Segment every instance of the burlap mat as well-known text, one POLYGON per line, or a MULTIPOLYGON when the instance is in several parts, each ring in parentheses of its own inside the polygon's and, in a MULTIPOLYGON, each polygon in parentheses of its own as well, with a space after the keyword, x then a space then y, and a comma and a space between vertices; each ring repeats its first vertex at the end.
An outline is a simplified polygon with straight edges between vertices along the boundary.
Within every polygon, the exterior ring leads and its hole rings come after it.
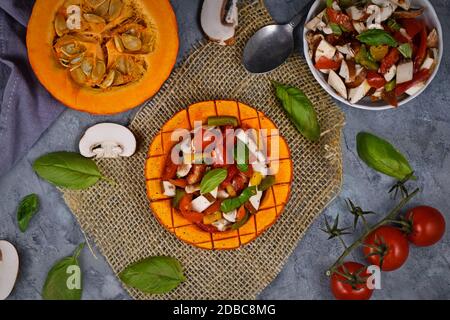
POLYGON ((184 267, 187 280, 172 292, 162 295, 149 295, 127 288, 132 297, 139 299, 252 299, 274 279, 312 221, 339 192, 342 179, 342 165, 340 139, 345 117, 313 78, 304 60, 297 54, 275 71, 265 75, 250 75, 241 65, 242 52, 245 42, 259 27, 273 22, 267 11, 260 3, 247 3, 240 11, 240 26, 236 46, 224 47, 209 43, 197 47, 175 71, 159 93, 142 108, 130 125, 139 142, 138 152, 130 159, 98 160, 102 173, 118 182, 116 186, 101 182, 85 191, 75 191, 63 190, 64 199, 77 218, 83 230, 94 242, 117 274, 130 263, 148 256, 166 255, 178 258, 184 267), (179 240, 162 226, 151 213, 145 191, 144 164, 148 147, 152 139, 166 121, 177 111, 193 103, 213 99, 235 99, 260 109, 275 122, 289 144, 294 164, 294 177, 290 200, 278 221, 267 231, 253 242, 239 249, 230 251, 210 251, 198 249, 179 240), (270 81, 272 79, 301 88, 313 102, 318 113, 323 135, 319 143, 309 143, 298 133, 285 115, 276 99, 270 81))

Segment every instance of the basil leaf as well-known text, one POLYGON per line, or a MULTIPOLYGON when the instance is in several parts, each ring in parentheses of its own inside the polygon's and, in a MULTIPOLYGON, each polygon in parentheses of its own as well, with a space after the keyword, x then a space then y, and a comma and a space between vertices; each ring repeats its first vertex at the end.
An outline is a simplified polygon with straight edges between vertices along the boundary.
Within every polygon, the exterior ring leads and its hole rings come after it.
POLYGON ((204 194, 210 192, 216 188, 221 183, 226 179, 227 175, 227 171, 226 169, 218 168, 219 169, 214 169, 207 172, 204 176, 200 184, 200 192, 204 194))
POLYGON ((312 141, 317 141, 320 137, 320 128, 314 108, 311 102, 307 97, 300 89, 272 81, 273 84, 276 90, 276 95, 282 103, 284 109, 299 132, 308 139, 312 141))
POLYGON ((249 220, 250 216, 249 212, 246 209, 245 214, 245 216, 240 220, 236 222, 231 225, 231 230, 236 230, 243 226, 248 220, 249 220))
POLYGON ((230 198, 223 200, 220 208, 222 212, 226 213, 238 208, 246 202, 253 196, 257 194, 256 186, 246 187, 238 197, 230 198))
MULTIPOLYGON (((384 174, 401 180, 412 174, 413 170, 405 157, 393 146, 387 141, 370 133, 364 132, 359 132, 356 138, 358 155, 368 166, 384 174)), ((416 179, 414 176, 412 179, 416 179)))
POLYGON ((398 49, 401 54, 406 58, 410 59, 412 56, 412 48, 410 44, 408 43, 402 43, 404 44, 399 45, 397 49, 398 49))
POLYGON ((357 39, 365 44, 377 46, 380 45, 388 45, 392 47, 396 47, 398 45, 396 40, 387 32, 383 30, 377 29, 369 29, 356 36, 357 39))
POLYGON ((341 35, 343 30, 341 28, 338 24, 334 23, 330 23, 329 25, 330 27, 333 32, 333 34, 340 35, 341 35))
POLYGON ((127 285, 146 293, 157 294, 166 293, 176 288, 181 282, 185 281, 181 264, 174 258, 163 256, 156 256, 147 258, 132 264, 124 269, 119 275, 119 278, 127 285))
POLYGON ((85 244, 83 243, 78 246, 73 255, 62 259, 51 268, 48 274, 43 288, 42 297, 46 300, 81 300, 82 294, 82 276, 78 261, 79 255, 85 244))
POLYGON ((37 159, 33 164, 33 168, 38 175, 42 178, 57 186, 72 189, 85 189, 95 184, 100 179, 105 179, 101 174, 95 162, 91 159, 86 158, 77 153, 71 152, 55 152, 43 156, 37 159))
POLYGON ((238 139, 235 148, 234 153, 234 157, 236 161, 236 165, 240 172, 247 172, 249 168, 248 164, 249 160, 249 150, 247 145, 238 139))
POLYGON ((39 197, 35 194, 29 194, 22 199, 20 203, 17 211, 17 215, 18 225, 21 232, 25 232, 28 227, 29 223, 31 219, 39 209, 39 197))

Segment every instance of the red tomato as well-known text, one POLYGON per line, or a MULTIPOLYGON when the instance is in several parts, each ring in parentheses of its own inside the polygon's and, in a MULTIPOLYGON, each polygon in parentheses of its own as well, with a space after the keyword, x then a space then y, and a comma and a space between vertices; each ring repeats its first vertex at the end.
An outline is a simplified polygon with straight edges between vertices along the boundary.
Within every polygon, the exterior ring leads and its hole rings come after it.
POLYGON ((382 99, 391 105, 395 107, 399 106, 398 105, 398 102, 396 94, 395 94, 394 90, 388 92, 384 91, 383 91, 381 95, 382 99))
POLYGON ((399 31, 395 31, 393 34, 394 39, 398 42, 402 44, 403 43, 409 43, 413 40, 410 38, 405 36, 401 33, 399 31))
POLYGON ((237 194, 238 193, 244 189, 248 181, 248 178, 243 174, 241 173, 237 175, 232 179, 232 185, 237 194))
POLYGON ((443 215, 435 208, 427 206, 417 206, 406 213, 406 218, 411 224, 411 231, 408 235, 408 240, 418 246, 429 246, 434 244, 440 240, 444 234, 446 225, 443 215))
POLYGON ((223 182, 221 183, 220 187, 224 188, 228 185, 231 184, 232 179, 238 174, 239 174, 239 171, 235 164, 231 165, 227 168, 228 172, 227 171, 227 176, 223 182))
POLYGON ((382 59, 380 67, 380 72, 384 74, 385 73, 390 69, 392 65, 396 64, 400 58, 399 52, 397 48, 392 48, 386 56, 382 59))
POLYGON ((246 215, 246 211, 245 206, 241 206, 238 210, 237 212, 236 219, 237 222, 242 220, 245 216, 246 215))
POLYGON ((204 215, 206 215, 214 213, 217 211, 220 211, 221 204, 222 200, 216 200, 215 202, 206 209, 203 212, 204 215))
POLYGON ((390 226, 381 226, 370 234, 367 237, 364 241, 365 246, 363 248, 364 254, 369 263, 380 266, 380 258, 383 257, 383 261, 381 267, 382 271, 390 271, 400 268, 405 262, 409 253, 409 245, 405 234, 397 228, 390 226), (378 253, 380 254, 373 254, 378 253))
POLYGON ((327 69, 337 70, 340 66, 341 62, 339 61, 335 61, 327 58, 323 56, 321 56, 316 63, 315 66, 316 69, 322 69, 329 70, 327 69))
POLYGON ((188 220, 194 223, 201 223, 203 220, 203 214, 200 213, 195 211, 191 210, 191 204, 193 195, 191 194, 185 194, 181 199, 179 204, 179 208, 182 215, 184 217, 188 220))
POLYGON ((425 28, 423 28, 420 33, 420 39, 419 46, 416 53, 414 60, 414 71, 417 73, 419 71, 422 64, 425 58, 427 50, 427 33, 425 28))
POLYGON ((430 70, 428 69, 423 69, 414 74, 413 79, 407 82, 399 84, 396 86, 395 91, 396 96, 399 96, 403 94, 407 90, 416 84, 423 81, 427 80, 430 75, 430 70))
POLYGON ((414 18, 407 18, 403 19, 399 19, 399 23, 404 27, 408 35, 412 38, 425 28, 423 22, 418 20, 414 18))
POLYGON ((362 264, 354 262, 345 262, 342 266, 338 268, 338 273, 346 274, 346 270, 351 276, 351 277, 355 283, 353 285, 344 281, 350 280, 339 274, 334 272, 331 278, 331 290, 335 298, 339 300, 369 300, 374 290, 367 288, 366 280, 370 275, 367 271, 366 267, 362 264), (360 279, 356 279, 358 275, 360 279))
POLYGON ((379 74, 375 71, 368 71, 367 76, 367 80, 370 86, 377 89, 382 88, 386 83, 386 81, 384 77, 379 74))
POLYGON ((171 153, 170 152, 166 160, 166 164, 162 175, 162 180, 168 180, 176 177, 176 174, 178 167, 177 165, 173 163, 170 157, 171 153))
POLYGON ((187 185, 187 181, 184 179, 168 179, 168 181, 177 187, 181 188, 185 188, 187 185))
POLYGON ((344 13, 335 10, 331 8, 327 8, 326 11, 328 18, 330 22, 335 23, 344 28, 344 32, 345 31, 349 32, 354 31, 354 28, 351 20, 349 16, 344 13))

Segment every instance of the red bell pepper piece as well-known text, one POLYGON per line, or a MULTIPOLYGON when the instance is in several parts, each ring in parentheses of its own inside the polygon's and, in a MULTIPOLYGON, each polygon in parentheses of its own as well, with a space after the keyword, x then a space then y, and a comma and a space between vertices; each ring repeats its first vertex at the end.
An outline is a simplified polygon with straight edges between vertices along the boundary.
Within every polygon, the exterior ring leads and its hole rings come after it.
POLYGON ((390 91, 388 92, 384 91, 381 95, 382 99, 392 106, 397 107, 398 105, 397 97, 394 91, 390 91))
POLYGON ((335 10, 329 7, 326 10, 327 15, 330 22, 335 23, 342 27, 343 27, 344 31, 350 32, 355 30, 354 29, 354 28, 350 17, 344 13, 335 10))
POLYGON ((180 211, 183 217, 184 217, 191 222, 196 223, 200 223, 203 221, 203 217, 204 215, 198 212, 191 210, 192 196, 193 198, 192 194, 188 194, 186 193, 181 199, 179 205, 180 211))
POLYGON ((376 72, 374 71, 368 71, 367 76, 367 78, 366 78, 370 86, 376 89, 382 88, 386 83, 386 82, 385 78, 376 72))
POLYGON ((168 180, 176 177, 176 173, 178 168, 178 166, 172 162, 171 156, 171 152, 170 152, 166 159, 166 163, 162 176, 162 180, 168 180))
POLYGON ((395 31, 393 34, 394 39, 398 42, 401 43, 408 43, 412 41, 412 38, 408 38, 403 35, 403 34, 398 31, 395 31))
POLYGON ((407 18, 403 19, 399 19, 399 23, 403 26, 407 33, 411 38, 411 39, 414 37, 425 28, 424 23, 421 21, 414 18, 407 18))
POLYGON ((391 48, 388 54, 382 59, 380 67, 380 72, 384 74, 385 73, 390 69, 392 65, 396 64, 400 58, 400 56, 399 52, 397 48, 391 48))
POLYGON ((425 27, 420 31, 420 43, 415 56, 414 61, 414 68, 415 72, 418 72, 425 58, 427 50, 427 33, 425 27))
POLYGON ((335 61, 331 59, 329 59, 323 56, 321 56, 316 63, 315 66, 316 69, 321 69, 330 70, 328 69, 337 70, 340 66, 341 62, 339 61, 335 61))
POLYGON ((168 181, 177 187, 181 188, 185 188, 187 185, 187 181, 184 179, 168 179, 168 181))
POLYGON ((430 75, 430 70, 428 69, 423 69, 418 72, 414 74, 413 79, 407 82, 403 83, 397 85, 395 89, 395 95, 398 96, 402 95, 404 93, 410 88, 416 84, 420 82, 422 82, 428 79, 430 75))
POLYGON ((228 172, 227 171, 227 176, 223 182, 220 185, 221 188, 225 188, 226 186, 231 184, 233 178, 240 172, 236 165, 234 164, 232 165, 231 165, 227 168, 228 172))

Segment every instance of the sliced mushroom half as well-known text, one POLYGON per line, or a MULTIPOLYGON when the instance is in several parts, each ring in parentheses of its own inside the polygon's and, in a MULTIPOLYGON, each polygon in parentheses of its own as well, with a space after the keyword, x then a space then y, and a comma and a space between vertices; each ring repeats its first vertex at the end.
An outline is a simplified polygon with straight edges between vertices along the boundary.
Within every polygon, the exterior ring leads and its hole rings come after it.
POLYGON ((201 12, 201 25, 203 30, 209 39, 223 45, 230 45, 234 43, 235 30, 238 24, 238 15, 237 0, 204 0, 201 12))
POLYGON ((136 149, 136 140, 132 132, 127 128, 121 125, 112 123, 100 123, 89 128, 81 139, 79 145, 79 149, 81 154, 86 157, 107 158, 128 157, 134 154, 136 149))
POLYGON ((17 251, 12 244, 5 240, 0 240, 0 300, 6 299, 10 294, 14 287, 16 281, 19 268, 19 259, 17 251))

